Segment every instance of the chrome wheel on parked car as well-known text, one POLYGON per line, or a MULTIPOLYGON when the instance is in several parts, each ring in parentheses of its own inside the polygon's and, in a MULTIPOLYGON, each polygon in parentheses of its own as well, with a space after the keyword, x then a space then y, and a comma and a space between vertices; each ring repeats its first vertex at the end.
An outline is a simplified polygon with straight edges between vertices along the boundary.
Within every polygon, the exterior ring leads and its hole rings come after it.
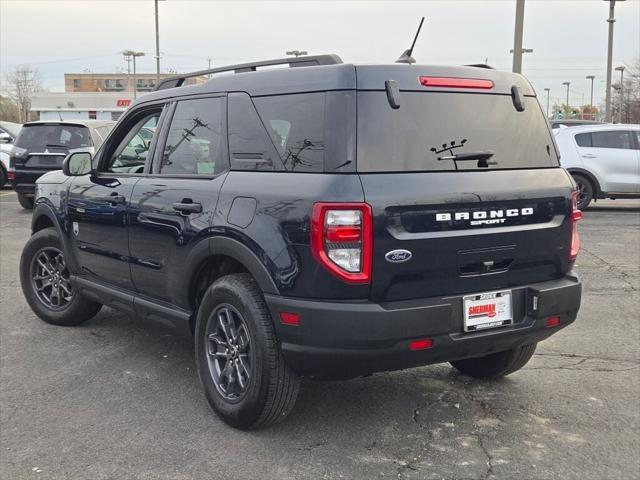
POLYGON ((221 304, 209 319, 207 329, 208 350, 207 350, 209 370, 214 384, 220 395, 228 401, 236 401, 241 399, 246 392, 252 377, 252 357, 251 344, 244 319, 237 309, 228 304, 221 304))

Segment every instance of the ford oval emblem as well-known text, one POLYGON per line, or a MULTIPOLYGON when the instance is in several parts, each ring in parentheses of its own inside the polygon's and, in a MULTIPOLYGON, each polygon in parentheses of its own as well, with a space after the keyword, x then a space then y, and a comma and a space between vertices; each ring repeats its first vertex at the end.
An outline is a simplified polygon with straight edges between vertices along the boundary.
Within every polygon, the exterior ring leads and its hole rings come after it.
POLYGON ((388 262, 393 263, 402 263, 407 261, 412 258, 412 254, 410 251, 402 249, 398 249, 390 251, 385 254, 385 258, 388 262))

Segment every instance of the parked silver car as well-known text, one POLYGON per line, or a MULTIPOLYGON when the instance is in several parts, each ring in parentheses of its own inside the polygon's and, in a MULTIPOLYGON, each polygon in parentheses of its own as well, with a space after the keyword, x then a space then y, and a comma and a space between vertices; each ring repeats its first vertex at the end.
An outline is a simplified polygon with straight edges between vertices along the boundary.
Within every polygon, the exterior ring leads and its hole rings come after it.
POLYGON ((579 126, 554 130, 555 136, 561 155, 561 163, 572 175, 580 190, 578 205, 580 209, 586 208, 592 200, 604 198, 640 198, 640 125, 610 124, 579 126))

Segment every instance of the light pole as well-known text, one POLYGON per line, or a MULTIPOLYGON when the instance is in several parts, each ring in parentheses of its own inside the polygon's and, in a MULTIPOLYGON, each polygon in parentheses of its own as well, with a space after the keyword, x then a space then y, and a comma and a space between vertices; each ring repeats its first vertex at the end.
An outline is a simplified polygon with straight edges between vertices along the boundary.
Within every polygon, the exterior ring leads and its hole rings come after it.
POLYGON ((621 76, 620 79, 620 92, 619 115, 619 123, 622 123, 623 116, 622 113, 624 105, 624 89, 623 78, 624 74, 625 66, 619 66, 615 68, 616 71, 620 71, 621 76))
POLYGON ((594 82, 595 76, 593 75, 589 75, 585 77, 585 78, 591 81, 590 98, 590 112, 591 120, 594 120, 593 105, 593 94, 594 82))
POLYGON ((613 45, 613 38, 615 18, 614 16, 615 4, 616 1, 626 1, 624 0, 604 0, 609 2, 609 17, 606 21, 609 23, 608 34, 607 68, 606 86, 605 105, 605 122, 610 123, 612 119, 611 104, 611 87, 612 67, 613 45))
POLYGON ((156 86, 160 81, 160 57, 159 34, 159 23, 158 4, 159 0, 154 0, 155 8, 155 41, 156 51, 155 55, 156 63, 156 86))
POLYGON ((128 57, 133 59, 133 89, 134 101, 137 97, 137 93, 136 62, 136 57, 146 56, 144 52, 139 52, 130 50, 126 50, 122 52, 126 59, 128 57))
POLYGON ((514 46, 511 52, 513 55, 513 62, 512 71, 516 73, 522 73, 522 54, 532 52, 532 49, 523 49, 523 34, 524 14, 525 0, 516 0, 516 13, 514 39, 514 46))
POLYGON ((547 96, 546 101, 546 114, 547 118, 549 118, 549 114, 550 98, 550 88, 544 88, 544 92, 545 91, 547 96))
POLYGON ((287 55, 292 55, 296 57, 296 58, 300 56, 308 55, 308 52, 303 50, 291 50, 284 53, 287 55))
POLYGON ((564 85, 567 87, 566 98, 566 104, 568 109, 569 105, 569 92, 570 82, 566 81, 568 82, 563 82, 562 85, 564 85))

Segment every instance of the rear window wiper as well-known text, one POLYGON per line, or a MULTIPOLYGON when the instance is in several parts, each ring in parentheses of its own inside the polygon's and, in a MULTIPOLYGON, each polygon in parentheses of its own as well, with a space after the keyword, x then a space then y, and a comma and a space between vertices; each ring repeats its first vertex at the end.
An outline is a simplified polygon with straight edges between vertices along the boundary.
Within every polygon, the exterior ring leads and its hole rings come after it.
POLYGON ((461 153, 438 157, 437 158, 438 161, 453 160, 457 171, 457 161, 469 161, 478 160, 477 168, 488 168, 489 165, 496 165, 498 162, 487 162, 492 156, 493 158, 494 153, 490 151, 479 151, 477 152, 469 152, 461 153))

